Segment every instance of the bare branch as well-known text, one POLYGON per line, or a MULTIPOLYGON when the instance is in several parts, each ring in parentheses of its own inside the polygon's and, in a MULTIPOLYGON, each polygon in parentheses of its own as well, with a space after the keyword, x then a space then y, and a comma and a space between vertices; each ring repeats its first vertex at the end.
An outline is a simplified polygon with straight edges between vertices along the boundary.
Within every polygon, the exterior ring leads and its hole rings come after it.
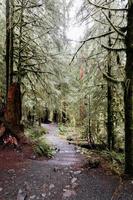
POLYGON ((114 31, 111 31, 100 35, 89 38, 83 41, 80 41, 82 44, 78 49, 74 55, 69 65, 71 65, 76 56, 79 51, 84 45, 85 43, 91 40, 92 40, 104 37, 110 34, 114 33, 114 31))
POLYGON ((109 81, 113 82, 114 83, 122 83, 123 81, 118 80, 110 76, 106 73, 102 71, 103 75, 103 78, 105 78, 109 81))
POLYGON ((104 37, 113 33, 114 33, 114 31, 110 31, 105 33, 104 33, 100 35, 89 38, 85 40, 79 42, 85 42, 96 39, 104 37))
POLYGON ((110 24, 115 31, 122 36, 125 37, 125 34, 115 27, 109 18, 105 13, 103 10, 102 13, 103 13, 110 24))
POLYGON ((84 45, 85 44, 85 40, 80 47, 78 49, 74 55, 69 65, 71 65, 77 54, 84 45))
POLYGON ((90 0, 88 0, 89 3, 94 6, 98 8, 104 9, 104 10, 117 11, 127 11, 129 9, 123 8, 117 9, 105 7, 97 4, 92 3, 90 0))
POLYGON ((105 78, 109 81, 115 83, 115 84, 122 83, 124 81, 118 80, 110 76, 105 72, 103 72, 103 71, 100 67, 98 63, 98 67, 102 74, 103 74, 103 78, 105 78))
POLYGON ((106 46, 102 44, 101 46, 108 50, 115 51, 126 51, 126 48, 111 48, 113 47, 106 46))
POLYGON ((51 72, 47 72, 39 70, 27 69, 24 70, 30 72, 37 74, 40 74, 38 73, 43 74, 48 74, 56 76, 56 75, 51 72))

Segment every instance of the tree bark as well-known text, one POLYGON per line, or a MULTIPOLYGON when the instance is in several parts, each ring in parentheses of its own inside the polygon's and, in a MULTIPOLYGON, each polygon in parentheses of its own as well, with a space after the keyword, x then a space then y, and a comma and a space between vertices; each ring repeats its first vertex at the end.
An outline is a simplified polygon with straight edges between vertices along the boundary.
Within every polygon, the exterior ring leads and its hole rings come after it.
POLYGON ((6 121, 13 126, 14 126, 18 125, 19 127, 20 123, 22 114, 21 108, 22 110, 21 105, 21 95, 20 84, 18 83, 13 83, 9 88, 8 92, 7 105, 6 104, 5 119, 6 121))
POLYGON ((127 2, 129 3, 128 18, 127 17, 128 22, 127 27, 127 31, 126 42, 127 50, 126 54, 127 58, 125 71, 126 71, 125 91, 125 172, 133 176, 133 2, 131 1, 127 2))
MULTIPOLYGON (((107 83, 107 140, 108 148, 109 150, 113 150, 114 148, 115 141, 113 140, 115 140, 114 135, 113 117, 113 111, 112 106, 113 102, 112 91, 112 86, 109 80, 107 83)), ((111 70, 112 66, 111 61, 112 63, 111 52, 112 51, 108 50, 108 71, 107 73, 110 78, 112 74, 111 70)), ((109 34, 108 41, 108 45, 110 48, 112 44, 111 43, 111 37, 109 34)), ((111 13, 109 10, 108 15, 108 16, 111 21, 111 13)), ((109 27, 109 32, 111 31, 111 27, 109 27)))
POLYGON ((13 71, 14 57, 14 0, 11 0, 11 22, 10 37, 10 86, 13 82, 13 71))
POLYGON ((21 84, 21 72, 22 62, 21 64, 22 60, 22 43, 23 29, 23 19, 24 5, 24 0, 22 0, 21 5, 20 21, 19 34, 19 47, 18 60, 18 64, 17 68, 18 72, 18 83, 21 84))
POLYGON ((8 93, 9 81, 9 77, 10 61, 10 4, 9 0, 6 0, 6 100, 7 98, 8 93))

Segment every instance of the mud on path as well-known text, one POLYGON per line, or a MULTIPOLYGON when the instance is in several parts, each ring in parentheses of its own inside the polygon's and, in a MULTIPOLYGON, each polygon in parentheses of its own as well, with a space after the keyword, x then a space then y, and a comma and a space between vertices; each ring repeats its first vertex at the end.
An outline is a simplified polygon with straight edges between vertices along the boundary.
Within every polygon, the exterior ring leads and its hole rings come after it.
MULTIPOLYGON (((109 174, 105 173, 103 169, 100 167, 96 169, 86 169, 82 166, 84 166, 85 158, 77 152, 74 146, 69 144, 64 140, 57 136, 58 130, 57 126, 49 124, 51 125, 43 125, 48 129, 49 133, 47 136, 47 140, 57 147, 58 150, 55 156, 50 160, 41 161, 33 160, 25 158, 21 159, 18 152, 18 163, 16 157, 15 159, 16 165, 9 164, 7 168, 0 168, 0 200, 32 200, 30 199, 39 200, 103 200, 133 200, 133 184, 132 180, 129 180, 120 184, 120 180, 119 177, 109 174)), ((7 161, 10 162, 10 160, 7 161)))

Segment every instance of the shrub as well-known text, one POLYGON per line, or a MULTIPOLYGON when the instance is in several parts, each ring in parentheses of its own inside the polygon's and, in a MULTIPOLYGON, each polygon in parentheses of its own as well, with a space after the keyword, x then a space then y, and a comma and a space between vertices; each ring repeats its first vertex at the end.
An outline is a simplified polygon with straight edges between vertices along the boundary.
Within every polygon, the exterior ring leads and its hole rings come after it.
POLYGON ((50 158, 51 157, 53 156, 53 150, 49 144, 48 145, 44 139, 42 140, 37 140, 39 141, 35 144, 34 148, 34 152, 38 155, 41 156, 45 156, 50 158))
POLYGON ((65 126, 61 125, 58 126, 60 127, 58 127, 61 135, 65 135, 67 131, 67 128, 65 126))

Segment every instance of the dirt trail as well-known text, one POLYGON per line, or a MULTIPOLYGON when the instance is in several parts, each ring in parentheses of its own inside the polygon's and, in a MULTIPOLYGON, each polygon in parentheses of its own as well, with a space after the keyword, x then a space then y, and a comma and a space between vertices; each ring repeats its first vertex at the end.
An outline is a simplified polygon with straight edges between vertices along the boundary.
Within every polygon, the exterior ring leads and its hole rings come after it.
POLYGON ((49 133, 46 137, 48 141, 52 144, 57 148, 57 152, 53 159, 49 160, 48 162, 49 164, 60 165, 65 166, 65 165, 69 166, 73 165, 80 166, 84 164, 82 163, 86 161, 85 160, 79 153, 78 154, 74 145, 67 144, 69 143, 66 140, 62 139, 58 136, 58 128, 53 124, 44 124, 46 125, 42 125, 48 130, 49 133))
POLYGON ((92 169, 85 169, 81 167, 84 163, 84 157, 76 152, 74 145, 70 145, 64 140, 59 138, 57 134, 58 128, 54 125, 45 125, 49 132, 46 139, 56 145, 59 150, 53 159, 47 161, 27 160, 22 163, 18 163, 20 167, 15 167, 13 166, 8 169, 3 169, 0 173, 0 200, 64 200, 126 200, 133 200, 133 182, 130 180, 123 184, 119 188, 119 177, 111 175, 105 173, 102 168, 92 169))

